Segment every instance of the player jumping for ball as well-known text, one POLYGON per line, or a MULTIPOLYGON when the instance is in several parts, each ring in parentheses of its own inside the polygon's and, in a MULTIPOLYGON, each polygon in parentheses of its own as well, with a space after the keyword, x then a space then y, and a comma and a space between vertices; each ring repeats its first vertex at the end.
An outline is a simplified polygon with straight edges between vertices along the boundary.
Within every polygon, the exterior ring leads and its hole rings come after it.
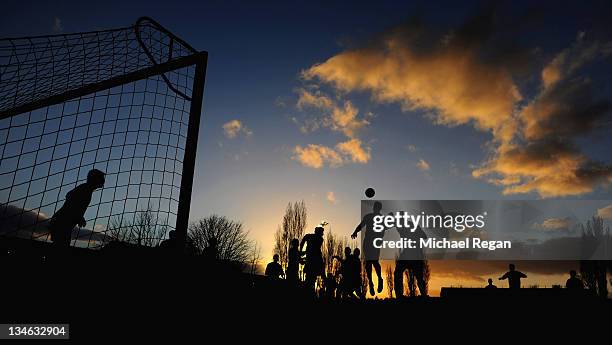
POLYGON ((378 232, 373 230, 374 223, 373 218, 378 215, 381 215, 382 203, 378 201, 376 201, 373 206, 373 212, 365 215, 360 223, 359 223, 351 236, 354 240, 365 225, 366 228, 362 247, 363 247, 366 265, 366 269, 370 294, 373 296, 375 295, 372 274, 372 266, 373 266, 378 277, 378 282, 377 289, 378 293, 381 293, 383 289, 383 280, 381 270, 381 266, 379 262, 380 248, 376 248, 373 244, 375 239, 384 237, 384 231, 378 232))

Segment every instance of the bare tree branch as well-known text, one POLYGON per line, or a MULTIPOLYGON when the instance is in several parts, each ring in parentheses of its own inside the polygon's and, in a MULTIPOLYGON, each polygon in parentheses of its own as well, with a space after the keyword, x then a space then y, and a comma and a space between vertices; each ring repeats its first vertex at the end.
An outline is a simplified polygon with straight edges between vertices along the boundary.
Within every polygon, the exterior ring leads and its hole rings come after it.
POLYGON ((278 227, 275 236, 274 254, 279 254, 279 261, 284 270, 286 270, 288 261, 288 254, 290 243, 292 239, 301 239, 305 230, 307 222, 307 209, 303 199, 302 201, 288 204, 282 221, 282 225, 278 227))
POLYGON ((197 254, 201 254, 203 250, 209 246, 211 239, 217 240, 217 252, 219 260, 230 261, 244 265, 248 263, 252 248, 252 244, 248 237, 248 232, 244 230, 243 224, 239 222, 230 220, 224 216, 213 215, 203 218, 190 225, 188 232, 188 236, 194 247, 197 254))

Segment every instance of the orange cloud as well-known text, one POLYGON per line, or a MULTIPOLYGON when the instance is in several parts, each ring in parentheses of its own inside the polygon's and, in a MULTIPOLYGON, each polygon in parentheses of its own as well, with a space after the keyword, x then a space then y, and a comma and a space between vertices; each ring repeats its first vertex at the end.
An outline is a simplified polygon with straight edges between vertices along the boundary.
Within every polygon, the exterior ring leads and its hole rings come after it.
POLYGON ((320 93, 320 91, 311 92, 305 89, 299 89, 298 91, 299 97, 296 106, 298 109, 303 110, 308 107, 313 107, 318 108, 323 110, 327 110, 332 109, 335 105, 332 99, 327 96, 320 93))
POLYGON ((586 45, 588 53, 564 52, 563 63, 556 62, 560 54, 552 61, 558 71, 543 73, 542 90, 515 115, 519 125, 513 136, 516 140, 499 146, 491 159, 484 163, 482 167, 473 171, 473 176, 478 177, 489 175, 496 175, 489 181, 504 186, 503 194, 527 193, 535 190, 543 197, 553 197, 591 193, 597 185, 606 185, 612 181, 612 167, 608 164, 591 160, 581 152, 574 142, 575 137, 591 133, 599 121, 609 114, 610 104, 606 99, 597 99, 589 78, 571 75, 580 66, 588 61, 587 56, 593 55, 592 47, 597 45, 586 45), (577 55, 578 61, 567 61, 571 55, 577 55))
POLYGON ((509 73, 502 68, 480 64, 472 52, 468 50, 457 49, 440 45, 439 49, 430 54, 420 54, 413 52, 409 44, 404 43, 404 37, 392 35, 386 38, 382 47, 365 48, 344 52, 329 59, 302 72, 303 77, 307 79, 317 79, 333 85, 341 91, 371 91, 376 101, 383 102, 399 102, 405 110, 424 109, 431 111, 436 122, 441 124, 456 125, 472 122, 480 129, 494 130, 508 120, 508 115, 512 113, 516 102, 522 98, 509 73))
POLYGON ((239 120, 235 119, 226 123, 222 126, 224 134, 227 138, 232 139, 236 137, 240 134, 247 136, 252 135, 252 131, 245 125, 239 120))
POLYGON ((333 148, 324 145, 310 144, 305 147, 298 145, 294 148, 292 159, 299 161, 304 166, 312 168, 319 169, 326 165, 333 168, 341 166, 349 162, 365 164, 371 159, 370 148, 362 146, 362 142, 358 139, 354 138, 347 141, 339 143, 333 148))
POLYGON ((358 118, 359 113, 359 109, 353 105, 351 101, 344 101, 342 105, 339 105, 328 96, 317 90, 312 92, 302 88, 298 90, 299 97, 296 105, 299 110, 303 110, 307 108, 315 108, 320 110, 324 113, 324 117, 314 124, 311 122, 306 124, 308 129, 316 129, 322 126, 342 133, 347 137, 352 138, 356 137, 358 131, 370 123, 365 119, 358 118))
POLYGON ((567 143, 559 140, 552 139, 530 143, 524 146, 518 146, 498 151, 495 156, 482 167, 474 170, 472 174, 475 177, 481 177, 493 174, 501 177, 492 177, 489 181, 504 187, 503 194, 527 193, 535 190, 543 197, 554 197, 570 195, 577 195, 592 192, 594 186, 610 180, 611 170, 609 166, 591 162, 567 143))
POLYGON ((337 167, 350 162, 362 164, 367 164, 371 157, 371 149, 357 138, 358 131, 369 124, 368 120, 358 117, 360 111, 349 101, 339 103, 318 90, 310 91, 303 88, 297 90, 299 95, 296 107, 302 111, 308 108, 314 108, 323 112, 323 117, 318 119, 308 119, 301 125, 298 120, 294 118, 294 122, 300 125, 300 131, 306 133, 324 127, 341 133, 349 139, 332 147, 315 144, 310 144, 305 147, 299 146, 294 147, 292 159, 296 160, 305 166, 318 169, 324 166, 337 167))
MULTIPOLYGON (((317 80, 331 85, 341 92, 366 91, 371 93, 374 101, 382 103, 399 103, 404 111, 423 110, 435 123, 449 126, 471 124, 478 130, 492 133, 491 155, 471 174, 502 187, 504 194, 537 192, 542 198, 590 193, 597 185, 612 183, 612 166, 591 160, 575 146, 574 139, 579 135, 588 134, 602 117, 609 114, 610 102, 596 97, 589 78, 577 76, 582 67, 598 58, 611 55, 612 43, 588 42, 582 33, 573 45, 555 56, 541 71, 542 86, 538 94, 526 102, 516 84, 510 68, 499 58, 497 62, 485 61, 481 56, 496 52, 483 42, 489 35, 473 29, 479 26, 468 22, 465 27, 440 37, 433 35, 421 26, 396 28, 366 47, 345 51, 303 71, 302 76, 307 80, 317 80)), ((421 168, 427 167, 419 162, 421 168)))
POLYGON ((416 164, 417 168, 418 168, 423 171, 429 171, 431 167, 430 168, 430 164, 423 159, 420 159, 418 163, 416 164))
POLYGON ((294 154, 291 158, 298 161, 304 166, 318 169, 322 168, 326 164, 332 167, 336 167, 342 165, 344 162, 342 157, 332 148, 326 146, 313 144, 310 144, 305 147, 297 146, 294 149, 294 154))
POLYGON ((370 160, 371 156, 370 152, 370 148, 362 146, 362 142, 358 139, 354 138, 344 142, 342 142, 336 145, 337 150, 341 153, 347 156, 352 162, 364 164, 370 160))
POLYGON ((335 204, 337 203, 337 200, 334 192, 333 191, 329 191, 326 196, 326 198, 330 203, 335 204))

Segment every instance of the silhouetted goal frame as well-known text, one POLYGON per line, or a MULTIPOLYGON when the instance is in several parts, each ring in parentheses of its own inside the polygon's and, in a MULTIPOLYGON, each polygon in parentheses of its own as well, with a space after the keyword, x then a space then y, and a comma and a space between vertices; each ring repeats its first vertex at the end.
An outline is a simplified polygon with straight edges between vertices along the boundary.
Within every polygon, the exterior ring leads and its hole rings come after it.
POLYGON ((16 237, 50 241, 46 227, 51 216, 62 204, 67 192, 86 179, 87 172, 93 167, 107 172, 107 182, 104 188, 96 192, 86 214, 87 228, 74 228, 72 245, 95 248, 114 240, 125 240, 136 244, 155 246, 172 230, 176 230, 177 243, 184 243, 187 233, 208 52, 199 52, 149 17, 142 17, 132 26, 116 29, 78 33, 19 38, 0 39, 0 230, 0 237, 16 237))

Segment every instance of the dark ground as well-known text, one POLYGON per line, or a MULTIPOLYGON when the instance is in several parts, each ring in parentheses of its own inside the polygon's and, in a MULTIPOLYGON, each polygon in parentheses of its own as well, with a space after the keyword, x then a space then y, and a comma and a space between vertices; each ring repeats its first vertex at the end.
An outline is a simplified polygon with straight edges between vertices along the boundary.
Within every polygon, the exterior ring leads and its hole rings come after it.
POLYGON ((14 255, 0 257, 2 270, 0 323, 69 323, 72 340, 132 340, 195 339, 199 343, 238 343, 246 340, 252 343, 302 343, 312 339, 321 344, 409 343, 418 336, 437 341, 443 336, 481 341, 510 340, 531 342, 537 338, 573 334, 584 334, 590 330, 600 330, 609 335, 611 301, 594 298, 571 299, 566 296, 524 297, 471 296, 460 298, 411 298, 404 300, 380 300, 354 301, 341 303, 317 300, 302 291, 272 286, 222 265, 209 265, 197 260, 146 254, 134 255, 82 255, 75 251, 69 258, 59 259, 14 255))

